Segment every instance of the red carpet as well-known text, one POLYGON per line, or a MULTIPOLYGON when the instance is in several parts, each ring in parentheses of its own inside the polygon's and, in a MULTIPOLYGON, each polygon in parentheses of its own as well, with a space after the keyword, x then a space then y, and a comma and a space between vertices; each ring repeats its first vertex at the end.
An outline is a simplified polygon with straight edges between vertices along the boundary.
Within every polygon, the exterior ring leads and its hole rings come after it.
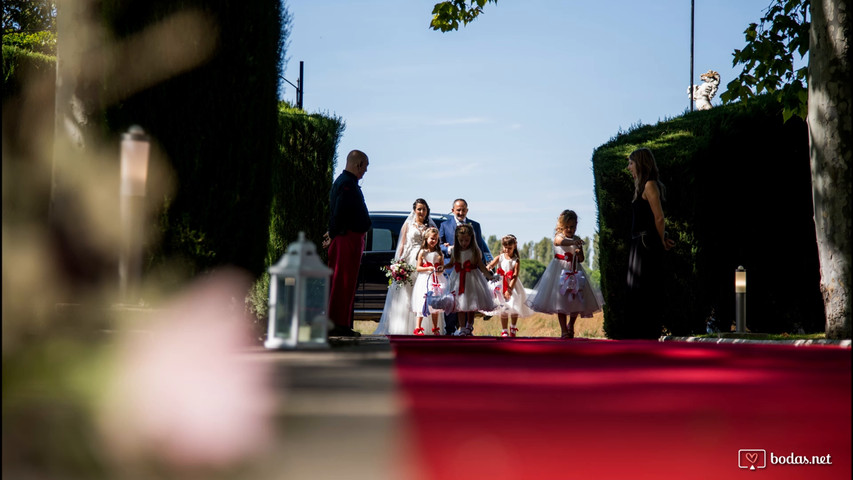
POLYGON ((419 470, 426 479, 659 479, 666 478, 689 479, 851 479, 851 350, 834 347, 797 347, 773 345, 707 344, 673 342, 471 338, 465 339, 396 336, 390 339, 396 353, 396 371, 409 412, 419 470), (831 465, 780 465, 777 460, 828 455, 831 465))

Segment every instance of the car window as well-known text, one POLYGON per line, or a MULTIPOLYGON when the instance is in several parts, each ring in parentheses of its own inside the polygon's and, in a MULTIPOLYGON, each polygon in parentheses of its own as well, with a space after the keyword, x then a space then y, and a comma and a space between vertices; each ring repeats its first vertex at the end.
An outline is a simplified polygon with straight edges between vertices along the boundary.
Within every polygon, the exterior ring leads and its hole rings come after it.
POLYGON ((370 237, 368 244, 366 249, 370 251, 384 251, 393 250, 393 242, 391 230, 382 228, 373 228, 370 237))

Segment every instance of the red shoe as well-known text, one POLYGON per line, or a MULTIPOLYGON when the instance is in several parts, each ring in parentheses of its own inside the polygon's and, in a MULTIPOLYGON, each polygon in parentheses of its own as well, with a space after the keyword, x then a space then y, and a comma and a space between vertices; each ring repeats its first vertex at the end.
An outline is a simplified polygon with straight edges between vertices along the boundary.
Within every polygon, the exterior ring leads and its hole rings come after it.
POLYGON ((432 329, 432 334, 437 336, 442 334, 440 328, 436 327, 432 329))
POLYGON ((505 329, 503 332, 502 330, 501 337, 509 337, 510 335, 505 329))
POLYGON ((512 326, 510 327, 509 336, 511 337, 515 337, 517 336, 518 328, 514 326, 512 326))
POLYGON ((415 328, 413 334, 419 336, 423 336, 424 334, 424 329, 419 327, 420 328, 415 328))

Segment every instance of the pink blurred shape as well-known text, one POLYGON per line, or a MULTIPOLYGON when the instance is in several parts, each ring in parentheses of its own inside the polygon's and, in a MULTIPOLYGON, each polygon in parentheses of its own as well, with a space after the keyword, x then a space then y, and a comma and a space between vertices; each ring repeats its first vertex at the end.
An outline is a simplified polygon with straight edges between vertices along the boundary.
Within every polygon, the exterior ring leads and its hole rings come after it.
POLYGON ((263 452, 274 432, 274 403, 269 363, 241 359, 239 355, 251 346, 251 321, 246 314, 243 300, 249 287, 248 277, 238 271, 230 270, 216 273, 192 285, 159 313, 152 315, 150 330, 125 333, 121 341, 115 375, 107 394, 101 424, 109 448, 119 460, 146 459, 181 468, 208 467, 223 468, 248 459, 263 452))

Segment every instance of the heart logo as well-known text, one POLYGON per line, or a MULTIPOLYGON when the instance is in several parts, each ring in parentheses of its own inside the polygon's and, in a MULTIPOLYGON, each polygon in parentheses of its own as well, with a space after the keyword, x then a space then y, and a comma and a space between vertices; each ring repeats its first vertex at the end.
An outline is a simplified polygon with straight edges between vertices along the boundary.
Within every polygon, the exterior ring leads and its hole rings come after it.
POLYGON ((752 453, 747 453, 746 452, 745 457, 750 463, 754 464, 758 459, 758 453, 756 452, 750 452, 752 453))

